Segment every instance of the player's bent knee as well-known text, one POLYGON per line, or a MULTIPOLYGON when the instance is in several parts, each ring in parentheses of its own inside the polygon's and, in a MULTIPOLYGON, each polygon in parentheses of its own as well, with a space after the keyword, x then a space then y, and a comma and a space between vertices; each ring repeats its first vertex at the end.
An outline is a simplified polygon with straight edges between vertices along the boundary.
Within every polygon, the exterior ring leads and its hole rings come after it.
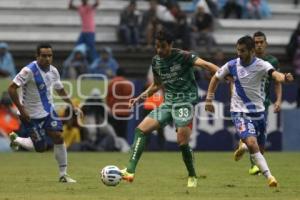
POLYGON ((159 128, 159 122, 156 120, 149 117, 147 117, 138 125, 137 129, 141 130, 144 134, 152 133, 152 131, 157 130, 155 129, 159 128))

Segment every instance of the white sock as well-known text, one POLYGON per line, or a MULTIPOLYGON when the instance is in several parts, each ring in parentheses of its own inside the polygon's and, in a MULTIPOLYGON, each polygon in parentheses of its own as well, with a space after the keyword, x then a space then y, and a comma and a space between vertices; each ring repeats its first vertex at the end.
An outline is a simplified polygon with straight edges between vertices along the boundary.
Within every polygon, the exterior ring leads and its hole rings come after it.
POLYGON ((272 176, 267 163, 263 155, 259 152, 255 153, 250 155, 253 160, 263 174, 266 178, 270 178, 272 176))
POLYGON ((66 149, 65 144, 54 144, 54 152, 55 158, 57 161, 59 168, 59 173, 60 177, 65 175, 67 174, 66 170, 67 172, 67 153, 66 149))
POLYGON ((30 137, 26 138, 20 137, 15 137, 17 138, 13 141, 22 147, 26 149, 31 151, 34 150, 34 146, 32 141, 30 137))

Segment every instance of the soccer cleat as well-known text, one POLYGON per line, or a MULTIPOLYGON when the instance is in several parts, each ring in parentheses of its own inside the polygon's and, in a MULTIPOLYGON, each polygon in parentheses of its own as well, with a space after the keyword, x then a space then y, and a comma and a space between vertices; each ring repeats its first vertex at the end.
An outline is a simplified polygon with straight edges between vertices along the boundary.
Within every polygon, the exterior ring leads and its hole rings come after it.
POLYGON ((249 169, 249 174, 252 175, 259 175, 261 172, 259 168, 255 165, 253 166, 249 169))
POLYGON ((68 174, 64 175, 59 178, 59 182, 64 183, 76 183, 77 181, 73 179, 68 175, 66 175, 68 174))
POLYGON ((197 187, 197 177, 188 177, 188 180, 187 187, 197 187))
POLYGON ((120 169, 121 173, 122 179, 128 182, 133 182, 134 178, 134 173, 131 173, 127 172, 127 168, 125 168, 121 170, 120 169))
POLYGON ((243 156, 246 151, 243 147, 243 142, 240 140, 238 149, 234 152, 234 159, 235 161, 239 161, 243 156))
POLYGON ((268 183, 269 187, 277 187, 278 185, 278 183, 274 176, 272 176, 268 178, 268 183))
POLYGON ((11 141, 10 146, 13 150, 17 151, 19 148, 19 146, 15 141, 18 136, 15 132, 11 132, 9 135, 10 141, 11 141))

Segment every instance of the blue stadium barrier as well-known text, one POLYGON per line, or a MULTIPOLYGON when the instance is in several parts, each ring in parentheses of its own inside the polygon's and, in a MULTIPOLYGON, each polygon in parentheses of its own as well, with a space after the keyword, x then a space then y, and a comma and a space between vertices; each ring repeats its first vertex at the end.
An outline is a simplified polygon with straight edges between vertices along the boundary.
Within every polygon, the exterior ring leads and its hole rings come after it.
POLYGON ((285 151, 300 151, 300 127, 299 123, 300 115, 300 109, 296 109, 292 110, 286 110, 282 111, 282 121, 283 133, 285 134, 282 134, 282 150, 285 151))

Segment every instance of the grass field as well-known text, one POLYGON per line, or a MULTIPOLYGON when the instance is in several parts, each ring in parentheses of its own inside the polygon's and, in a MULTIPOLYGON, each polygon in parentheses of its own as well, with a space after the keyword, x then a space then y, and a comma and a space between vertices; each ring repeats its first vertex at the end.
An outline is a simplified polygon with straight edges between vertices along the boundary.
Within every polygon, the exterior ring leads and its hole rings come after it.
POLYGON ((135 181, 131 184, 122 182, 116 187, 107 187, 100 182, 99 173, 102 167, 106 165, 113 164, 121 167, 127 164, 128 154, 114 153, 69 153, 69 172, 73 178, 77 179, 78 183, 74 184, 66 184, 58 183, 57 169, 55 161, 51 152, 42 154, 34 153, 12 153, 0 154, 0 200, 64 200, 69 199, 76 200, 80 199, 89 200, 162 200, 164 199, 173 200, 181 199, 184 200, 194 199, 207 200, 238 200, 245 199, 254 200, 258 199, 265 200, 300 200, 300 153, 272 153, 268 152, 266 157, 271 167, 273 173, 277 178, 280 184, 279 188, 268 188, 266 181, 263 176, 251 176, 247 174, 248 166, 248 157, 238 162, 232 161, 232 153, 207 153, 199 152, 195 153, 197 170, 199 177, 198 188, 186 189, 186 175, 184 166, 179 152, 171 153, 145 153, 142 158, 137 170, 135 181))

